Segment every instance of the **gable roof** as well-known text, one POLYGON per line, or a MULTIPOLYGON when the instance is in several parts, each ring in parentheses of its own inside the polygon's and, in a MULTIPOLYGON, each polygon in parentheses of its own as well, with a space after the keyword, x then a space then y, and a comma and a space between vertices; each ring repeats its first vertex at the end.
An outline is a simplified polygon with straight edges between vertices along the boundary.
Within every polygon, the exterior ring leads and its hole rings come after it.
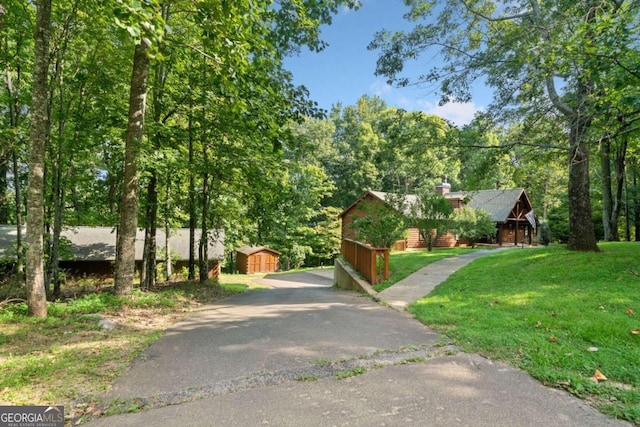
POLYGON ((281 255, 279 254, 281 253, 273 249, 263 246, 244 246, 242 247, 237 249, 236 251, 245 255, 250 255, 263 251, 265 251, 273 253, 277 255, 281 255))
MULTIPOLYGON (((511 212, 518 201, 523 197, 530 210, 532 206, 524 188, 515 188, 513 189, 460 191, 447 193, 443 196, 450 200, 463 200, 468 199, 466 205, 475 209, 482 209, 488 212, 494 222, 506 222, 509 218, 511 212)), ((353 207, 370 195, 384 202, 386 202, 393 193, 389 193, 376 191, 368 191, 341 213, 341 218, 353 207)), ((418 201, 418 196, 414 194, 408 194, 404 196, 404 209, 408 209, 418 201)))
POLYGON ((523 187, 514 189, 494 190, 479 190, 464 192, 448 193, 446 198, 469 198, 468 206, 475 209, 482 209, 488 212, 494 222, 506 222, 511 212, 522 195, 531 209, 531 204, 523 187))
MULTIPOLYGON (((77 226, 63 229, 60 236, 70 241, 73 256, 72 261, 115 261, 116 237, 115 227, 99 227, 77 226)), ((169 238, 170 251, 178 258, 184 260, 189 260, 189 229, 181 228, 172 231, 169 238)), ((17 238, 17 229, 15 225, 0 225, 0 258, 15 256, 15 242, 17 238)), ((209 238, 209 259, 224 259, 224 230, 215 230, 210 233, 217 234, 217 238, 209 238)), ((144 229, 137 229, 135 245, 135 258, 140 261, 143 257, 144 245, 144 229)), ((158 228, 156 233, 157 251, 165 249, 166 236, 164 230, 158 228)), ((195 229, 195 242, 199 241, 201 233, 200 229, 195 229)), ((26 227, 22 227, 23 240, 26 233, 26 227)))
MULTIPOLYGON (((385 192, 375 191, 367 191, 367 192, 346 208, 339 216, 342 217, 355 206, 363 200, 369 195, 381 201, 386 203, 390 199, 398 194, 385 192)), ((405 210, 404 214, 409 214, 409 208, 416 203, 418 196, 414 194, 405 194, 403 202, 403 207, 405 210)))

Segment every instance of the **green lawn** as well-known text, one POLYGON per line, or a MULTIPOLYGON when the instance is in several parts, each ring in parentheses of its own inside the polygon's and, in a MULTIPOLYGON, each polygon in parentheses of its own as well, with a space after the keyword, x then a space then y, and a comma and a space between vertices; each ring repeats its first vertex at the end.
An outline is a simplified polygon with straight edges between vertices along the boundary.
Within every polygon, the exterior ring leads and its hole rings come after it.
POLYGON ((437 248, 430 252, 425 250, 414 251, 396 252, 391 253, 389 259, 389 265, 390 275, 389 279, 373 287, 378 292, 379 292, 391 286, 414 272, 427 265, 445 258, 465 253, 479 249, 463 248, 437 248))
POLYGON ((221 286, 201 285, 195 281, 156 287, 151 291, 134 290, 131 296, 117 297, 108 292, 89 294, 66 303, 48 303, 48 317, 44 319, 28 317, 26 304, 0 301, 0 400, 0 405, 65 405, 65 414, 79 418, 85 414, 93 414, 98 408, 101 395, 111 383, 143 349, 159 338, 165 329, 188 313, 192 308, 257 287, 249 278, 236 275, 221 277, 221 286), (98 324, 99 314, 118 324, 115 330, 103 330, 98 324))
POLYGON ((479 353, 489 358, 501 360, 527 371, 546 385, 564 389, 586 400, 605 413, 640 424, 640 243, 607 243, 600 245, 602 253, 580 253, 567 251, 564 247, 539 248, 501 252, 481 258, 455 273, 428 296, 412 304, 408 309, 421 321, 451 338, 466 351, 479 353), (592 379, 597 370, 609 380, 597 382, 592 379))

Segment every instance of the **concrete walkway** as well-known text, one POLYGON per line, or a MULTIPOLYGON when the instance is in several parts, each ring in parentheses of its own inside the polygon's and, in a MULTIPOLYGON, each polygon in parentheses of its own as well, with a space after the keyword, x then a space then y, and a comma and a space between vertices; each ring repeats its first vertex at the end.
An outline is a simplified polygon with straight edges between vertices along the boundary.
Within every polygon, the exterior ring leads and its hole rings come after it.
POLYGON ((480 257, 496 253, 498 251, 520 248, 513 246, 508 246, 495 249, 480 250, 452 257, 446 258, 426 266, 397 283, 381 292, 375 296, 390 306, 399 311, 404 311, 409 304, 427 295, 438 285, 447 279, 451 274, 480 257))

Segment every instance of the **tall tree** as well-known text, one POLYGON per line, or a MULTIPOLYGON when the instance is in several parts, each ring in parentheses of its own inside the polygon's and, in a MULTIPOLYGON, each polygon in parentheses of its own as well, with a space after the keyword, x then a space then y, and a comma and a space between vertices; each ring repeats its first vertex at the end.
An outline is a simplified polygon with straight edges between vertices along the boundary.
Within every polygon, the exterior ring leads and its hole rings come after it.
POLYGON ((625 173, 625 165, 627 150, 628 138, 621 138, 612 142, 607 134, 600 143, 600 156, 602 176, 601 184, 602 186, 603 229, 605 241, 620 241, 618 229, 620 215, 622 210, 625 173), (612 175, 612 163, 615 169, 612 175), (612 148, 614 152, 612 157, 612 148), (614 183, 614 189, 611 188, 614 183))
MULTIPOLYGON (((9 214, 8 213, 8 205, 7 200, 8 188, 7 175, 9 168, 9 155, 8 150, 4 149, 0 151, 0 224, 4 224, 8 223, 9 214)), ((4 6, 0 4, 0 35, 4 27, 4 18, 6 11, 4 6)), ((0 49, 4 46, 0 37, 0 49)), ((11 91, 9 88, 9 95, 11 95, 11 91)), ((8 80, 7 85, 8 87, 8 80)))
POLYGON ((49 43, 51 12, 51 0, 38 0, 36 4, 37 9, 35 33, 35 56, 33 78, 32 120, 30 136, 29 165, 29 178, 27 200, 27 236, 26 275, 28 311, 30 315, 38 317, 47 317, 45 285, 44 257, 43 244, 44 218, 44 177, 45 145, 48 134, 49 123, 48 108, 48 85, 49 43))
MULTIPOLYGON (((169 60, 156 62, 153 67, 152 102, 152 117, 154 129, 153 134, 150 138, 151 142, 150 156, 156 156, 150 160, 147 173, 149 176, 146 188, 146 198, 145 233, 143 263, 141 273, 141 286, 147 288, 155 286, 156 280, 157 239, 158 215, 159 172, 160 167, 157 163, 162 155, 162 141, 164 137, 162 127, 174 112, 167 112, 163 105, 166 103, 165 96, 167 81, 169 60)), ((166 2, 160 5, 162 15, 165 25, 169 25, 169 20, 171 13, 171 4, 166 2)))
POLYGON ((139 4, 130 4, 126 11, 126 15, 131 21, 125 26, 128 30, 133 32, 137 39, 134 50, 129 99, 128 125, 125 140, 125 147, 122 192, 120 202, 120 216, 117 239, 114 284, 116 294, 121 295, 129 294, 132 290, 135 271, 135 243, 138 223, 139 189, 139 165, 144 129, 147 93, 147 86, 150 64, 151 44, 161 39, 164 30, 158 4, 153 0, 148 0, 139 4))
POLYGON ((383 142, 378 159, 379 169, 382 175, 382 190, 409 193, 416 193, 424 190, 432 192, 435 185, 445 176, 455 180, 459 173, 460 167, 456 148, 457 130, 440 117, 417 111, 407 112, 402 110, 390 109, 379 119, 380 123, 379 129, 383 142))
POLYGON ((573 250, 597 251, 590 198, 589 153, 592 139, 589 132, 594 118, 596 101, 605 88, 597 77, 610 66, 605 53, 595 57, 594 52, 610 52, 609 47, 599 35, 608 24, 621 26, 630 31, 629 20, 619 19, 621 14, 627 15, 632 1, 598 2, 590 0, 554 2, 544 2, 536 0, 512 2, 506 8, 494 1, 454 1, 437 8, 435 1, 407 0, 411 8, 407 16, 416 22, 440 10, 436 23, 419 24, 409 33, 393 34, 381 31, 370 47, 383 49, 376 71, 403 85, 409 80, 399 75, 407 58, 414 58, 428 49, 439 45, 445 65, 424 74, 422 81, 441 81, 442 101, 469 101, 471 85, 478 76, 485 76, 487 83, 496 88, 493 111, 500 111, 505 118, 515 118, 514 112, 523 114, 521 109, 543 113, 552 110, 564 117, 567 129, 569 177, 568 188, 569 220, 570 227, 568 247, 573 250), (508 106, 522 107, 519 112, 508 106))
POLYGON ((51 65, 49 99, 49 109, 51 128, 51 137, 47 149, 47 184, 45 218, 45 228, 49 237, 45 245, 47 256, 47 279, 44 287, 50 295, 50 284, 54 283, 53 298, 60 297, 61 285, 59 264, 61 248, 61 234, 64 218, 64 208, 66 201, 70 171, 74 150, 70 148, 77 139, 70 130, 74 123, 74 112, 79 112, 82 102, 74 103, 75 99, 81 99, 84 95, 76 93, 74 84, 69 84, 66 80, 69 71, 73 72, 80 61, 71 61, 69 52, 75 39, 77 39, 80 27, 79 22, 79 0, 70 4, 68 8, 60 7, 53 11, 52 21, 60 24, 53 28, 51 36, 51 65))
POLYGON ((377 121, 381 118, 381 114, 388 108, 384 101, 378 97, 363 96, 357 100, 356 104, 344 107, 340 104, 334 107, 329 116, 335 127, 334 146, 338 154, 337 159, 332 166, 330 173, 331 178, 338 190, 331 199, 331 204, 335 206, 346 207, 360 196, 364 191, 373 190, 379 190, 381 187, 379 166, 376 161, 380 153, 383 141, 382 136, 377 127, 377 121))
POLYGON ((138 220, 138 201, 139 179, 138 165, 143 135, 147 90, 147 82, 149 70, 148 41, 142 40, 135 46, 129 103, 129 122, 125 139, 125 151, 122 194, 120 202, 120 218, 117 237, 116 264, 114 279, 115 292, 119 295, 125 295, 130 293, 132 289, 135 270, 135 244, 138 220))
POLYGON ((35 11, 33 7, 26 7, 18 2, 3 2, 0 20, 0 67, 6 91, 0 92, 0 104, 7 106, 0 116, 0 137, 4 141, 0 150, 0 158, 5 160, 4 166, 0 167, 3 178, 0 177, 0 192, 7 196, 0 195, 0 211, 5 223, 15 224, 17 233, 16 246, 17 253, 16 270, 21 273, 24 271, 23 236, 23 217, 25 205, 23 188, 26 183, 25 165, 28 161, 25 154, 28 150, 29 131, 27 117, 29 109, 25 107, 30 103, 32 92, 30 77, 34 59, 33 44, 33 26, 35 11), (13 187, 13 198, 9 193, 13 187), (8 178, 7 174, 11 175, 12 181, 8 178))
POLYGON ((597 96, 594 100, 598 113, 594 120, 593 125, 599 132, 601 170, 599 175, 602 179, 602 216, 605 240, 618 240, 619 219, 623 215, 625 179, 628 154, 633 151, 636 144, 640 120, 640 77, 636 65, 640 60, 640 52, 638 48, 639 36, 637 31, 628 31, 640 25, 640 16, 637 11, 639 3, 631 1, 624 1, 602 7, 597 14, 601 16, 593 33, 594 47, 585 49, 586 63, 591 67, 591 75, 596 84, 597 96))

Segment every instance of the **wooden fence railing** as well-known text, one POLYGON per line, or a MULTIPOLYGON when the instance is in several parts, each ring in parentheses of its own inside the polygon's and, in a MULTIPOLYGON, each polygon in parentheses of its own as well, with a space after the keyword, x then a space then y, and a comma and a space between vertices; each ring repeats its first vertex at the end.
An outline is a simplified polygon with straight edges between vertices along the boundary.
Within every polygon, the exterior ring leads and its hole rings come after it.
POLYGON ((385 248, 375 248, 369 245, 349 239, 343 239, 341 246, 341 256, 348 262, 373 285, 377 284, 389 278, 389 250, 385 248))

